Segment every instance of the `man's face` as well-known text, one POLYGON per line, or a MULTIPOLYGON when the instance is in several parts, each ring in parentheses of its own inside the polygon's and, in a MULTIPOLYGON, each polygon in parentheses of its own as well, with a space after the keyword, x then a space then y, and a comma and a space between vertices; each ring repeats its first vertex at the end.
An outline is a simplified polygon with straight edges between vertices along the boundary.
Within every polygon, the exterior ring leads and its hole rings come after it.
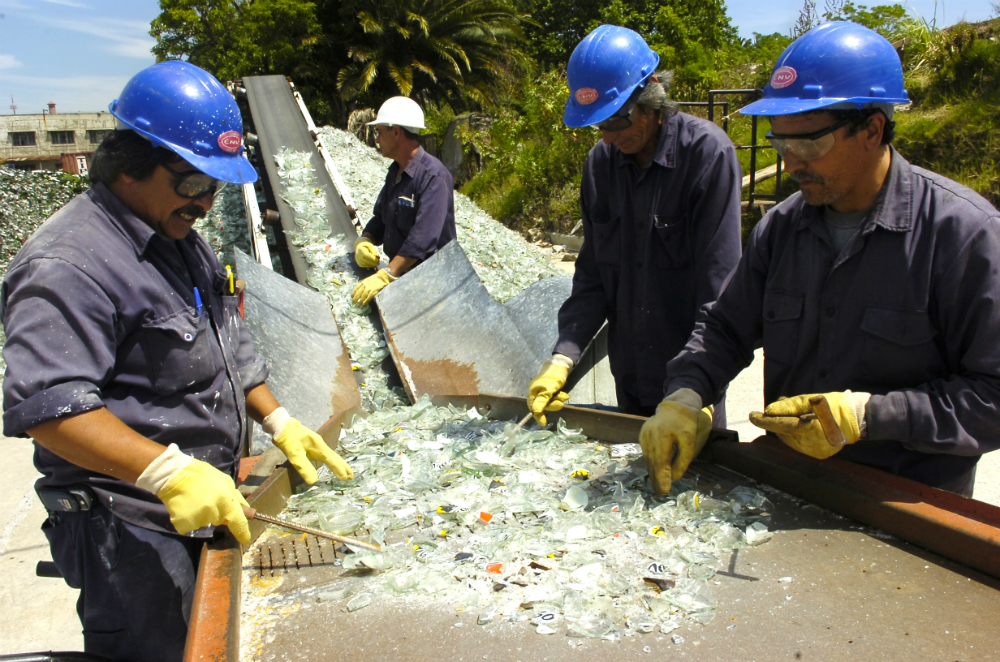
POLYGON ((628 117, 633 121, 630 127, 620 131, 611 131, 601 130, 603 140, 605 144, 617 146, 622 153, 630 155, 638 153, 651 142, 655 142, 660 122, 658 113, 651 111, 647 111, 636 104, 628 117))
MULTIPOLYGON (((783 166, 788 175, 799 184, 802 195, 806 203, 817 206, 826 205, 836 207, 837 203, 849 198, 867 173, 859 164, 867 163, 865 145, 865 131, 863 127, 852 136, 848 136, 849 126, 844 126, 831 133, 835 141, 829 152, 818 158, 807 161, 788 156, 784 159, 783 166)), ((837 123, 831 114, 823 112, 771 117, 771 133, 781 136, 806 135, 820 131, 837 123)))
MULTIPOLYGON (((175 188, 179 178, 163 166, 158 166, 146 180, 135 180, 123 175, 129 190, 129 198, 126 204, 138 217, 152 227, 157 233, 166 238, 175 240, 185 238, 192 228, 196 220, 205 216, 212 206, 214 199, 214 193, 209 193, 197 198, 186 198, 177 194, 175 188)), ((168 165, 178 173, 197 170, 185 161, 179 160, 168 165)))
POLYGON ((385 157, 392 158, 398 141, 395 131, 395 127, 391 127, 383 125, 378 125, 375 127, 376 139, 376 143, 379 148, 381 154, 385 157))

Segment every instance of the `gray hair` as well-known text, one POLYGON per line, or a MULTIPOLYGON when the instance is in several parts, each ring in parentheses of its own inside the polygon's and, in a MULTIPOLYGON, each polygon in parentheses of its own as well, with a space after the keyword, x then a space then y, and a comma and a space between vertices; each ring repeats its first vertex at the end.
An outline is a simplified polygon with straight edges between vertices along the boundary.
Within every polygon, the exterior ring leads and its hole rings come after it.
POLYGON ((673 71, 663 70, 654 74, 658 81, 654 82, 650 77, 637 100, 637 104, 646 110, 652 110, 658 112, 663 121, 667 120, 678 112, 677 103, 669 98, 669 93, 673 79, 673 71))

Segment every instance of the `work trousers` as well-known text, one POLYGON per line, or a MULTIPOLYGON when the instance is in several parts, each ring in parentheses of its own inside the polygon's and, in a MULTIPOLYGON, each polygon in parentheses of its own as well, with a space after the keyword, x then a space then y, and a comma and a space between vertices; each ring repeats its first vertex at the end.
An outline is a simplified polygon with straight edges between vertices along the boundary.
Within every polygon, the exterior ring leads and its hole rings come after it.
POLYGON ((53 560, 69 586, 81 590, 76 608, 83 627, 85 652, 102 656, 114 661, 143 662, 181 662, 183 655, 200 552, 205 540, 160 533, 126 523, 100 505, 88 511, 51 513, 42 528, 49 542, 53 560))

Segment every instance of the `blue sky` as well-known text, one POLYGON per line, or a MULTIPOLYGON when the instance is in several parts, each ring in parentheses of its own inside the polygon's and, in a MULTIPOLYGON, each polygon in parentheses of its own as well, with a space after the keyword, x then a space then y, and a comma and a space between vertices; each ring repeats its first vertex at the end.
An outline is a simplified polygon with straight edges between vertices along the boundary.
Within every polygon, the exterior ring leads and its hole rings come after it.
MULTIPOLYGON (((10 114, 9 103, 12 94, 21 114, 41 112, 48 100, 55 101, 60 112, 104 110, 131 75, 154 62, 149 50, 155 41, 148 35, 149 23, 160 11, 157 0, 0 0, 0 103, 0 114, 10 114)), ((742 36, 748 37, 753 33, 788 32, 798 15, 803 0, 728 0, 729 15, 742 36)), ((993 14, 990 0, 937 2, 937 21, 939 26, 950 25, 960 20, 981 21, 993 14)), ((904 4, 929 20, 934 16, 935 0, 909 0, 904 4)), ((875 5, 892 0, 863 0, 860 4, 875 5)))

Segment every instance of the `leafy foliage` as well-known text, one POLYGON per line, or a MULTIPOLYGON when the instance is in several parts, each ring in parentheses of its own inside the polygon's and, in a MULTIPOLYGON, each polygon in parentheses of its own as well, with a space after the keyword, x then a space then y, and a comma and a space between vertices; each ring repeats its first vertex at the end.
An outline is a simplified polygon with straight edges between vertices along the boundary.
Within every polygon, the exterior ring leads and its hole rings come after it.
POLYGON ((499 100, 514 71, 525 62, 518 45, 522 41, 521 24, 523 17, 503 2, 495 0, 400 0, 392 3, 380 3, 357 13, 359 33, 350 44, 348 54, 350 62, 338 73, 338 87, 345 99, 375 91, 382 98, 396 94, 434 100, 470 98, 479 103, 499 100))
POLYGON ((294 76, 316 38, 319 30, 314 3, 300 0, 160 0, 161 13, 151 22, 150 34, 158 40, 152 50, 158 61, 170 59, 185 59, 224 80, 247 75, 278 73, 294 76))
POLYGON ((589 128, 575 129, 566 127, 562 118, 568 94, 564 72, 554 69, 526 82, 517 102, 498 108, 491 129, 467 137, 481 150, 488 165, 462 189, 487 211, 510 226, 522 230, 536 228, 569 230, 579 217, 578 194, 583 164, 590 149, 599 140, 599 134, 589 128))

